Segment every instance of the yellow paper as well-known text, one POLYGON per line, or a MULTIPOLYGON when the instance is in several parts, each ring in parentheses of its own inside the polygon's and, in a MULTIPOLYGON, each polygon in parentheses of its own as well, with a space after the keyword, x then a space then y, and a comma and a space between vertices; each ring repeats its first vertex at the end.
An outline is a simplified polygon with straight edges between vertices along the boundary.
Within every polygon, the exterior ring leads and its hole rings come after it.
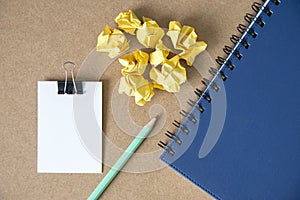
POLYGON ((164 35, 164 33, 163 29, 160 28, 156 21, 152 20, 153 19, 143 17, 143 22, 144 22, 141 28, 138 28, 136 35, 139 42, 143 45, 148 48, 154 48, 159 41, 161 40, 164 35))
POLYGON ((150 77, 154 82, 154 87, 159 89, 163 89, 169 92, 179 92, 180 90, 180 84, 184 83, 186 80, 186 71, 184 67, 182 67, 179 61, 179 56, 177 55, 170 59, 165 61, 162 67, 160 72, 156 67, 152 67, 150 71, 150 77))
POLYGON ((134 96, 135 90, 134 92, 134 87, 130 85, 128 80, 128 76, 124 76, 122 77, 121 77, 120 81, 119 88, 118 92, 121 94, 124 93, 129 96, 134 96))
POLYGON ((134 53, 128 54, 119 58, 119 60, 120 64, 124 67, 121 72, 124 75, 128 74, 135 75, 142 75, 144 72, 148 64, 149 57, 148 53, 144 52, 140 50, 136 50, 134 53))
POLYGON ((116 29, 112 30, 108 27, 110 26, 105 26, 104 31, 102 31, 98 37, 98 41, 96 50, 100 52, 107 52, 109 53, 109 57, 112 58, 116 57, 116 56, 125 51, 129 48, 129 43, 127 39, 123 33, 119 30, 116 29))
POLYGON ((197 39, 197 35, 195 32, 194 28, 190 26, 183 26, 179 23, 181 22, 174 21, 171 21, 169 24, 169 30, 167 33, 167 34, 170 38, 175 49, 186 50, 188 50, 189 49, 191 45, 195 44, 197 39))
POLYGON ((156 66, 164 63, 167 58, 168 54, 169 56, 170 49, 169 49, 163 44, 161 40, 160 40, 157 45, 156 44, 155 51, 151 53, 150 54, 150 64, 154 66, 156 66))
POLYGON ((190 26, 183 26, 177 21, 171 21, 169 24, 169 30, 167 34, 170 38, 175 49, 178 49, 183 51, 183 52, 179 54, 182 59, 186 60, 187 64, 190 66, 192 66, 196 56, 206 49, 207 45, 206 43, 202 41, 196 42, 197 38, 197 34, 195 32, 194 28, 190 26))
POLYGON ((205 42, 201 41, 199 42, 197 42, 191 46, 190 47, 189 49, 179 54, 180 55, 180 59, 184 59, 186 61, 187 65, 192 66, 197 55, 198 55, 206 49, 207 45, 205 42))
POLYGON ((154 94, 153 89, 153 85, 146 80, 143 76, 139 75, 126 75, 121 78, 119 88, 119 92, 120 94, 123 93, 127 94, 129 96, 134 96, 135 98, 135 103, 140 106, 142 106, 146 104, 146 103, 150 101, 154 94))
POLYGON ((161 90, 165 90, 163 86, 159 84, 154 82, 153 85, 153 87, 161 90))
MULTIPOLYGON (((143 17, 143 25, 133 12, 130 9, 129 11, 120 13, 115 19, 120 29, 134 35, 136 29, 136 36, 138 41, 147 48, 155 48, 155 51, 149 54, 140 50, 134 52, 121 57, 119 61, 123 67, 121 71, 123 76, 120 80, 119 93, 123 93, 129 96, 134 96, 136 105, 142 106, 151 100, 154 94, 154 88, 171 92, 180 92, 180 85, 187 80, 186 74, 186 70, 180 63, 180 58, 186 61, 187 65, 192 66, 195 60, 196 56, 206 49, 207 45, 204 41, 197 41, 197 35, 193 27, 189 26, 182 26, 178 21, 171 21, 169 24, 169 30, 167 34, 170 38, 175 49, 183 50, 180 54, 168 59, 171 50, 166 47, 161 40, 164 35, 164 31, 159 26, 155 20, 143 17), (153 68, 150 71, 150 78, 153 82, 151 83, 143 77, 143 75, 148 64, 149 61, 153 68), (157 68, 161 65, 161 70, 157 68)), ((101 42, 105 41, 110 42, 113 32, 108 28, 105 33, 102 34, 101 42)), ((124 41, 128 42, 125 37, 124 41)), ((119 34, 120 31, 115 33, 119 34)))
POLYGON ((140 27, 141 27, 141 22, 137 17, 134 12, 133 12, 130 10, 126 12, 122 12, 115 18, 115 22, 118 24, 118 28, 124 31, 133 35, 134 35, 135 30, 140 27))

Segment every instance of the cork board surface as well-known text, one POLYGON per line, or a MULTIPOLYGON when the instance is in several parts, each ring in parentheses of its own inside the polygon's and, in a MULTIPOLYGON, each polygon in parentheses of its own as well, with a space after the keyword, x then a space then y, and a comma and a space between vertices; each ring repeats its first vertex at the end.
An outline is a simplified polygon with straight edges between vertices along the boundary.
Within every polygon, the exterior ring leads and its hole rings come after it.
MULTIPOLYGON (((100 0, 96 1, 88 0, 53 1, 39 0, 24 1, 16 0, 0 0, 0 51, 1 89, 0 120, 1 124, 0 157, 0 199, 86 199, 110 168, 104 164, 103 174, 37 174, 37 80, 63 80, 64 75, 60 67, 64 61, 73 60, 79 67, 95 47, 97 36, 107 23, 112 27, 116 27, 113 21, 119 12, 131 9, 140 17, 145 16, 155 19, 162 27, 168 27, 169 20, 176 20, 195 27, 200 39, 206 41, 208 45, 207 53, 213 58, 219 55, 224 55, 222 49, 225 44, 230 44, 229 37, 236 32, 236 25, 244 22, 243 17, 246 12, 251 12, 251 5, 254 1, 214 0, 208 1, 202 0, 150 1, 146 0, 136 1, 118 1, 114 0, 106 1, 100 0)), ((162 165, 159 169, 141 173, 121 172, 114 181, 104 193, 101 199, 212 199, 207 194, 169 168, 162 165)), ((152 105, 161 104, 168 113, 165 122, 157 133, 146 140, 137 153, 161 151, 157 144, 159 140, 165 140, 165 130, 175 130, 171 123, 174 119, 180 120, 180 108, 178 100, 174 100, 174 95, 163 92, 156 92, 155 96, 150 103, 143 107, 139 107, 134 104, 133 98, 129 98, 128 111, 132 121, 138 125, 143 126, 149 119, 149 111, 152 105)), ((120 77, 120 66, 117 61, 111 64, 104 73, 102 77, 93 77, 93 69, 88 69, 81 75, 84 80, 103 80, 103 129, 105 136, 117 146, 124 149, 133 138, 122 131, 116 122, 112 114, 112 94, 120 77)), ((200 80, 205 74, 193 75, 193 68, 189 68, 187 72, 192 87, 201 87, 200 80)))

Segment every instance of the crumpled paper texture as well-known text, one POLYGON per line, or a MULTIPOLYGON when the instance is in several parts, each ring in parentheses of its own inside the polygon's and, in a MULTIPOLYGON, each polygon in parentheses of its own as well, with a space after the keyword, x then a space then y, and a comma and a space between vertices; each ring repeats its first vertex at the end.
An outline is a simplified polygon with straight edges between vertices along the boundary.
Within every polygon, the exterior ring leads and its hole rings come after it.
POLYGON ((154 87, 156 88, 165 90, 169 92, 179 92, 180 90, 180 84, 184 83, 187 79, 186 74, 186 69, 180 64, 179 60, 180 58, 178 54, 170 59, 167 59, 162 65, 161 70, 157 69, 159 68, 153 67, 150 71, 150 77, 154 82, 154 87))
POLYGON ((130 10, 121 13, 114 19, 119 28, 111 30, 107 25, 98 37, 97 51, 109 53, 109 57, 113 58, 126 51, 129 47, 129 42, 122 31, 132 35, 136 35, 137 40, 145 47, 155 49, 149 53, 141 50, 137 50, 131 53, 126 54, 118 59, 119 63, 124 67, 121 70, 122 77, 120 78, 119 93, 135 97, 135 103, 141 107, 151 100, 154 94, 154 88, 171 92, 179 92, 181 84, 187 81, 186 70, 179 61, 184 60, 188 66, 192 66, 197 56, 206 49, 207 45, 204 41, 197 41, 197 35, 194 28, 186 25, 182 26, 179 21, 169 21, 169 29, 166 35, 170 38, 174 49, 181 50, 179 54, 175 54, 167 47, 163 43, 162 39, 165 34, 164 30, 160 28, 157 22, 150 18, 143 17, 141 22, 134 12, 130 10), (152 67, 149 73, 150 81, 143 76, 149 63, 152 67))
POLYGON ((134 35, 136 29, 141 27, 141 22, 135 14, 135 13, 130 10, 128 11, 122 12, 115 18, 115 22, 118 24, 118 28, 132 35, 134 35))
POLYGON ((197 42, 197 35, 193 27, 184 25, 183 27, 180 22, 176 21, 172 21, 170 22, 169 23, 169 31, 167 32, 167 36, 169 36, 172 42, 174 49, 178 49, 183 51, 179 54, 181 58, 185 60, 189 66, 192 66, 197 55, 198 55, 203 51, 206 49, 207 45, 205 42, 201 41, 197 42))
POLYGON ((171 51, 171 50, 166 47, 161 40, 157 45, 156 44, 155 51, 151 53, 150 54, 150 60, 149 60, 151 65, 156 66, 164 63, 167 59, 167 57, 171 51))
POLYGON ((130 75, 128 74, 120 78, 120 83, 118 92, 121 94, 124 93, 129 96, 134 96, 135 98, 135 103, 140 106, 142 106, 146 104, 146 103, 150 101, 154 94, 153 88, 153 84, 151 83, 142 76, 140 75, 130 75))
POLYGON ((128 54, 121 57, 119 59, 120 64, 124 67, 123 68, 121 71, 122 75, 130 74, 131 75, 142 75, 144 72, 148 64, 149 56, 149 54, 140 50, 136 50, 134 53, 128 54))
POLYGON ((143 22, 142 27, 137 30, 136 35, 139 42, 143 45, 148 48, 155 48, 156 44, 161 40, 164 35, 164 30, 161 28, 159 26, 156 21, 152 20, 153 19, 143 17, 143 22))
POLYGON ((111 58, 113 58, 126 51, 129 47, 129 42, 124 34, 120 30, 116 29, 111 30, 109 26, 105 26, 104 30, 99 34, 98 39, 96 50, 100 52, 106 52, 110 53, 107 55, 111 58))

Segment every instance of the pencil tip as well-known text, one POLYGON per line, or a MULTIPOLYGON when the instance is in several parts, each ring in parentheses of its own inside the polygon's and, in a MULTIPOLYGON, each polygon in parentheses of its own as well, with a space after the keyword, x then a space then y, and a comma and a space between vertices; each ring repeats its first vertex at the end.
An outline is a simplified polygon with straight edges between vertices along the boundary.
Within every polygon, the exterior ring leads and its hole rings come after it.
POLYGON ((157 116, 151 119, 151 120, 146 126, 152 129, 157 119, 157 116))

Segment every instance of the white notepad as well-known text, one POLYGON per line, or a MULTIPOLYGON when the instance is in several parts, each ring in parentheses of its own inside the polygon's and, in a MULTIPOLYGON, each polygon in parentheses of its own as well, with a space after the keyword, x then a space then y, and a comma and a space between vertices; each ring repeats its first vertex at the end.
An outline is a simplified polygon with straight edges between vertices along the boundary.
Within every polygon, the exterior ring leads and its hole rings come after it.
POLYGON ((37 169, 38 173, 102 173, 102 89, 102 82, 82 82, 83 94, 57 94, 58 88, 57 81, 38 81, 38 137, 37 160, 37 169))

